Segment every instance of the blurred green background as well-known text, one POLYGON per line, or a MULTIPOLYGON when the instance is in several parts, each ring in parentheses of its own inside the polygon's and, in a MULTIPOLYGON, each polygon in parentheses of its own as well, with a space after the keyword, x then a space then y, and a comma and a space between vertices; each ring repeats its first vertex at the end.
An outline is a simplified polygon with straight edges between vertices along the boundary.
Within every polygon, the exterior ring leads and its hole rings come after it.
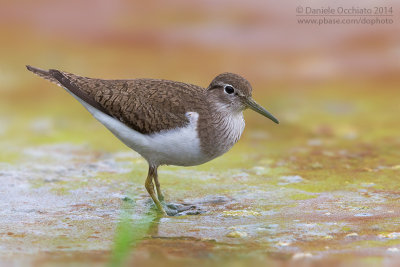
MULTIPOLYGON (((250 184, 256 188, 287 188, 278 180, 298 175, 308 182, 293 185, 279 197, 269 192, 278 202, 268 203, 256 196, 249 197, 248 208, 268 217, 256 218, 253 230, 276 215, 262 213, 274 209, 282 219, 278 224, 300 219, 302 214, 279 210, 283 203, 309 210, 309 220, 321 222, 314 213, 318 209, 306 201, 320 195, 331 197, 338 192, 362 195, 366 198, 356 205, 353 198, 338 197, 343 203, 330 202, 327 214, 337 212, 333 220, 345 222, 347 230, 333 234, 327 230, 316 240, 301 239, 301 234, 288 226, 281 226, 293 234, 291 243, 297 245, 292 249, 281 250, 271 245, 287 241, 274 239, 253 239, 252 234, 248 240, 232 243, 246 245, 253 243, 257 256, 234 259, 240 264, 254 263, 267 258, 274 264, 283 264, 302 251, 318 255, 319 248, 328 247, 327 240, 335 242, 335 254, 356 256, 360 261, 367 255, 372 263, 382 262, 388 252, 397 249, 399 242, 390 238, 378 243, 377 238, 400 230, 399 225, 387 220, 386 211, 394 221, 399 218, 398 197, 400 162, 400 122, 400 46, 398 2, 384 2, 394 8, 393 24, 369 25, 301 25, 297 23, 296 7, 308 5, 316 8, 335 4, 332 0, 317 3, 262 1, 159 1, 104 1, 0 1, 0 156, 3 178, 8 177, 7 170, 35 164, 37 159, 27 157, 26 148, 41 151, 49 145, 85 146, 77 151, 58 149, 63 153, 75 153, 73 162, 98 160, 102 155, 129 151, 62 89, 33 75, 24 68, 26 64, 46 69, 54 68, 84 76, 113 79, 124 78, 162 78, 196 84, 206 87, 217 74, 228 71, 244 75, 252 84, 254 98, 281 120, 279 127, 253 112, 246 112, 246 129, 241 141, 225 156, 203 166, 193 168, 193 185, 174 178, 181 168, 167 167, 170 183, 166 186, 171 199, 183 200, 195 196, 201 198, 209 194, 235 195, 240 203, 240 191, 250 184), (343 210, 354 204, 361 209, 362 203, 370 203, 366 210, 372 209, 374 221, 354 220, 354 214, 343 215, 343 210), (204 174, 217 172, 221 180, 208 182, 201 180, 204 174), (361 237, 350 244, 340 239, 354 231, 361 237), (250 169, 250 177, 243 180, 230 170, 245 172, 250 169), (234 175, 237 186, 236 196, 227 186, 234 175), (210 191, 209 182, 220 186, 210 191), (367 249, 361 254, 356 252, 360 246, 367 249), (371 225, 386 225, 374 230, 371 225), (377 201, 376 195, 385 199, 377 201)), ((197 242, 177 240, 180 246, 202 251, 202 255, 166 249, 164 243, 150 239, 145 241, 138 256, 132 256, 134 261, 155 263, 142 255, 155 255, 172 260, 204 260, 211 255, 225 260, 233 248, 218 245, 199 247, 197 242)), ((122 191, 113 181, 125 183, 131 175, 139 186, 144 182, 146 166, 139 158, 129 162, 140 168, 127 175, 109 173, 105 185, 113 184, 113 193, 122 191)), ((8 234, 7 251, 1 256, 11 262, 27 246, 36 246, 26 236, 22 243, 8 234)), ((193 236, 231 243, 209 229, 222 222, 208 221, 207 232, 200 230, 177 233, 170 229, 168 235, 193 236)), ((68 179, 60 185, 42 185, 46 177, 26 181, 29 188, 50 188, 55 195, 69 192, 68 179)), ((113 246, 114 231, 108 228, 109 235, 97 241, 107 256, 113 246)), ((102 264, 109 259, 89 254, 85 257, 80 254, 65 257, 102 264)), ((240 209, 237 202, 210 213, 218 218, 225 211, 240 209)), ((343 5, 373 7, 373 1, 345 1, 343 5)), ((65 248, 44 244, 38 251, 65 252, 65 248)), ((1 223, 4 236, 13 231, 8 220, 1 223)), ((71 251, 95 251, 90 245, 80 250, 71 243, 71 251)), ((3 205, 10 205, 11 194, 2 198, 3 205)), ((331 254, 325 252, 317 260, 331 259, 331 254)), ((116 202, 114 209, 123 209, 122 203, 116 202)), ((92 182, 86 182, 79 185, 90 188, 92 182)), ((310 258, 308 254, 302 253, 299 258, 310 258)), ((29 231, 29 226, 23 226, 20 231, 29 231)), ((17 175, 12 179, 25 179, 17 175)), ((23 205, 16 200, 16 207, 23 205)), ((121 193, 135 194, 127 190, 121 193)))

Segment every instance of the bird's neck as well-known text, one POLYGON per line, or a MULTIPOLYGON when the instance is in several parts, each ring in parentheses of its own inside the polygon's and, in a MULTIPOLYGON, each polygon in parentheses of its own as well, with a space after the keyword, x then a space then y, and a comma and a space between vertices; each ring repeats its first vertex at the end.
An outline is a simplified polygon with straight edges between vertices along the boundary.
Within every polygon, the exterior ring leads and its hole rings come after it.
POLYGON ((228 109, 221 106, 210 107, 209 114, 210 114, 208 122, 208 133, 207 140, 202 140, 207 152, 210 156, 214 158, 219 156, 227 152, 240 138, 245 126, 245 124, 242 111, 236 112, 232 112, 228 109))

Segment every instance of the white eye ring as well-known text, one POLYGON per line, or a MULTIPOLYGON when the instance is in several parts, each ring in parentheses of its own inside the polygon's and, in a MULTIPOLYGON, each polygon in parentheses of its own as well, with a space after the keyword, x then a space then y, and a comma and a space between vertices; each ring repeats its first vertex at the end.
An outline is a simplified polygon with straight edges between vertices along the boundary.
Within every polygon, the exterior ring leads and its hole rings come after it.
POLYGON ((224 92, 228 94, 232 94, 235 93, 235 90, 233 86, 229 85, 225 85, 224 88, 224 92))

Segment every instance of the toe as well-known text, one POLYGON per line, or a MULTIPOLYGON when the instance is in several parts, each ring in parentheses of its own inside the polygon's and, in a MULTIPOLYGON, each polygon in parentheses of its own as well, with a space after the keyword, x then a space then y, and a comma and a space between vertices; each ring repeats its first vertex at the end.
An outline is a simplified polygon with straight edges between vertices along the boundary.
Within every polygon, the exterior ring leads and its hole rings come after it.
POLYGON ((194 205, 188 204, 179 204, 169 203, 165 205, 165 209, 168 215, 171 216, 175 216, 192 215, 196 215, 204 213, 202 210, 194 205))

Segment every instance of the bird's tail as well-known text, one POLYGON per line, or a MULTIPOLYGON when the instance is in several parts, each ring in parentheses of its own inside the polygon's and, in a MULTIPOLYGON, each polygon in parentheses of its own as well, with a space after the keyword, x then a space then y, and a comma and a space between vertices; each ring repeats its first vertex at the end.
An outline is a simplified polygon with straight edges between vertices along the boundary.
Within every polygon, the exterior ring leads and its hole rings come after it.
POLYGON ((39 76, 56 84, 60 86, 66 90, 80 101, 84 100, 83 101, 106 114, 111 116, 108 111, 89 94, 81 89, 67 77, 68 73, 53 69, 49 69, 48 71, 27 65, 26 68, 30 71, 39 76))
POLYGON ((56 84, 60 86, 64 86, 55 78, 54 77, 50 69, 49 71, 34 67, 30 66, 31 65, 26 65, 26 68, 30 71, 39 76, 56 84))

